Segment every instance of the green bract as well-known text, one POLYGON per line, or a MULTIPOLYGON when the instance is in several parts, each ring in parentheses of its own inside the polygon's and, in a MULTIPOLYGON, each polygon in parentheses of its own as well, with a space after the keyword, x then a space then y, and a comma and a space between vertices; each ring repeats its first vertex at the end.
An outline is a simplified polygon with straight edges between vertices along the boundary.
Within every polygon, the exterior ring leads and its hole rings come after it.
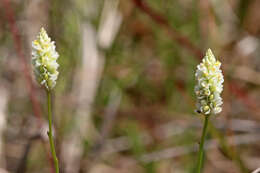
POLYGON ((222 99, 220 95, 223 89, 223 84, 224 80, 222 72, 220 68, 221 64, 215 57, 210 49, 208 49, 205 56, 202 61, 197 67, 196 74, 195 73, 196 81, 195 92, 197 99, 197 111, 202 113, 206 115, 211 114, 217 114, 221 112, 222 110, 221 105, 223 104, 222 99))

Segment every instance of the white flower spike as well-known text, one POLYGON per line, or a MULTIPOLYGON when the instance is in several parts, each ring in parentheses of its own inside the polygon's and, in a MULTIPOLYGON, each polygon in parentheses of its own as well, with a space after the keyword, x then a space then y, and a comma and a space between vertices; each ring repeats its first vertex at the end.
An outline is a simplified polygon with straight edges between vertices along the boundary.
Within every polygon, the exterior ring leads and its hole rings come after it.
POLYGON ((197 99, 197 112, 199 112, 205 115, 216 114, 220 113, 222 110, 221 105, 223 104, 222 99, 220 95, 223 89, 223 84, 224 80, 222 72, 220 68, 221 64, 215 57, 210 49, 208 49, 205 56, 202 61, 197 67, 197 68, 195 76, 196 80, 195 92, 197 99))
POLYGON ((38 34, 37 39, 32 42, 32 63, 37 81, 42 85, 49 91, 54 88, 59 73, 57 69, 58 69, 59 65, 56 61, 60 55, 56 52, 55 48, 55 44, 48 36, 44 28, 41 28, 39 35, 38 34))

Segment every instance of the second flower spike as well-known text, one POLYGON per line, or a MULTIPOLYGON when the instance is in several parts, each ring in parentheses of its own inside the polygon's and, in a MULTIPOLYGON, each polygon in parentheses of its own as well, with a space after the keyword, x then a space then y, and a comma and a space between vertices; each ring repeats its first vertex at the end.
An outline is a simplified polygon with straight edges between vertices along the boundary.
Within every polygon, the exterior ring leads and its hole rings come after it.
POLYGON ((208 49, 205 56, 202 61, 197 67, 196 74, 195 73, 196 81, 195 92, 197 99, 197 111, 200 112, 205 115, 213 114, 217 114, 221 112, 222 110, 221 105, 223 104, 222 99, 220 95, 223 89, 223 84, 224 80, 222 72, 220 68, 221 64, 215 57, 210 49, 208 49))

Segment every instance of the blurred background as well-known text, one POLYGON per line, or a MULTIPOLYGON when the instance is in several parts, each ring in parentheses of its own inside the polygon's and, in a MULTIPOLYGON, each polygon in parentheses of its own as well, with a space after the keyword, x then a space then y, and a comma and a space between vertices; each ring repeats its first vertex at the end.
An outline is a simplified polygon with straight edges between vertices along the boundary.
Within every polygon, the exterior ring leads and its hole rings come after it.
POLYGON ((51 0, 0 0, 0 153, 0 173, 54 173, 47 136, 46 93, 34 80, 31 68, 31 43, 36 37, 41 27, 45 28, 50 36, 55 42, 60 56, 58 60, 60 74, 53 95, 53 107, 56 148, 62 173, 195 173, 197 158, 197 150, 202 128, 203 117, 195 113, 194 78, 196 67, 209 47, 222 63, 225 79, 223 96, 224 102, 222 114, 211 118, 207 137, 204 173, 248 173, 260 167, 260 60, 260 0, 254 0, 51 0))

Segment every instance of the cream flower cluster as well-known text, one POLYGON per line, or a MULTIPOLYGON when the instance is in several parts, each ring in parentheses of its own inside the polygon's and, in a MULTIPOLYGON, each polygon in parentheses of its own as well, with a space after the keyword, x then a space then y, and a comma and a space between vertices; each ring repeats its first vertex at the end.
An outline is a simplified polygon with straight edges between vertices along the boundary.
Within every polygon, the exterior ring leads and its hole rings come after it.
POLYGON ((223 104, 222 99, 220 95, 223 89, 223 84, 224 80, 221 69, 220 68, 221 64, 215 57, 210 49, 208 49, 205 56, 202 61, 197 67, 197 70, 195 75, 196 79, 195 93, 197 98, 197 111, 205 115, 213 114, 217 114, 221 112, 222 110, 221 105, 223 104))
POLYGON ((60 55, 56 52, 55 48, 55 44, 48 36, 44 28, 41 28, 39 35, 38 34, 37 39, 32 42, 32 64, 34 68, 34 71, 36 78, 41 85, 45 86, 47 90, 49 90, 53 89, 56 84, 56 81, 59 73, 57 69, 58 69, 59 65, 56 61, 60 55))

